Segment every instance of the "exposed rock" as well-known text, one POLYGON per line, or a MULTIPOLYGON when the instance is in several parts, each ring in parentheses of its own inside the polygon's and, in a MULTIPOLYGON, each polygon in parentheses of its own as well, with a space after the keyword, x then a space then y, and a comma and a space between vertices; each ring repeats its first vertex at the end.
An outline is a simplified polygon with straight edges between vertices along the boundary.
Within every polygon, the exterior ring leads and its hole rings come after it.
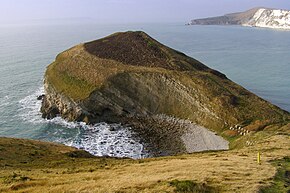
POLYGON ((77 104, 72 100, 68 97, 61 93, 57 93, 57 92, 53 87, 51 84, 49 84, 45 81, 44 87, 47 94, 43 97, 41 109, 43 119, 44 118, 51 119, 59 115, 69 120, 72 120, 81 121, 80 117, 82 113, 82 112, 78 104, 77 104))
POLYGON ((286 10, 273 9, 269 9, 261 8, 255 14, 248 22, 243 23, 243 25, 247 26, 258 27, 270 28, 281 29, 290 29, 290 11, 286 10))
POLYGON ((257 27, 273 28, 280 29, 290 29, 290 11, 286 10, 277 9, 261 8, 255 8, 250 10, 243 12, 228 14, 222 16, 199 19, 192 20, 190 23, 192 25, 239 25, 257 27))
POLYGON ((151 149, 158 155, 186 152, 186 146, 181 138, 190 126, 175 120, 187 120, 220 133, 226 130, 232 125, 243 124, 243 126, 251 125, 256 120, 267 120, 269 124, 285 121, 289 119, 289 113, 284 111, 260 98, 238 85, 229 80, 224 74, 209 68, 200 62, 161 44, 143 32, 126 32, 124 33, 117 33, 96 41, 78 45, 58 55, 55 62, 48 67, 45 77, 45 95, 41 110, 44 118, 53 118, 58 114, 67 120, 76 121, 83 121, 87 123, 94 123, 102 121, 109 122, 118 122, 131 126, 147 143, 152 145, 151 149), (176 118, 171 121, 160 114, 176 118))
POLYGON ((37 100, 42 100, 45 96, 43 93, 41 96, 40 94, 37 98, 37 100))

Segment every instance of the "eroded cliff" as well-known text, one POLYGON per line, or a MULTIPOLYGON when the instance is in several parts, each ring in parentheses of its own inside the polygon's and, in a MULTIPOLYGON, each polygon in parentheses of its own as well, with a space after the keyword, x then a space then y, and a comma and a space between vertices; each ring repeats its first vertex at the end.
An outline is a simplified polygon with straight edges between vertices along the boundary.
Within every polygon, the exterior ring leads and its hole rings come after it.
POLYGON ((160 144, 159 148, 164 151, 172 149, 171 145, 163 145, 174 141, 184 152, 186 148, 180 138, 187 129, 184 125, 178 123, 168 124, 168 120, 156 121, 155 116, 164 115, 178 119, 187 120, 228 136, 228 129, 235 125, 240 125, 253 131, 260 130, 270 125, 289 121, 289 113, 284 111, 251 93, 245 89, 229 80, 224 74, 209 68, 200 62, 161 44, 143 32, 125 32, 116 34, 91 42, 78 45, 58 55, 55 62, 48 67, 45 77, 45 86, 46 96, 44 97, 42 109, 43 117, 50 118, 59 115, 66 119, 73 121, 84 121, 88 123, 94 123, 102 121, 111 122, 119 122, 129 125, 145 138, 160 144))

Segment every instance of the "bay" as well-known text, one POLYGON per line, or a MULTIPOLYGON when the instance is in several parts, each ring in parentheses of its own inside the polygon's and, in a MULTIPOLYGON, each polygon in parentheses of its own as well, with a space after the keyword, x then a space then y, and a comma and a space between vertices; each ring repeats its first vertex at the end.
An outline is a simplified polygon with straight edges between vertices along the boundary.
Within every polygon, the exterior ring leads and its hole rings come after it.
POLYGON ((20 25, 0 25, 0 136, 25 138, 59 142, 88 150, 97 155, 126 156, 136 158, 146 156, 142 146, 129 130, 120 126, 101 123, 90 128, 79 123, 68 123, 60 119, 50 121, 42 119, 39 112, 40 102, 36 100, 37 95, 43 94, 42 84, 46 67, 53 61, 57 54, 77 44, 97 39, 118 31, 144 31, 162 43, 180 51, 227 75, 227 77, 263 98, 285 110, 290 111, 290 31, 234 26, 186 26, 182 23, 144 24, 97 24, 92 22, 80 23, 44 23, 20 25), (133 153, 124 154, 129 151, 133 153))

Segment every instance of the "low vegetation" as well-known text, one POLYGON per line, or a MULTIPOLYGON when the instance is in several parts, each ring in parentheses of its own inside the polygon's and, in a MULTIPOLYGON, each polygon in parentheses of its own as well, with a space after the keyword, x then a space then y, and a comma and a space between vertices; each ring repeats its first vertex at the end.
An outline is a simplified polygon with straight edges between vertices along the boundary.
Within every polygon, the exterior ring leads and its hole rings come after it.
MULTIPOLYGON (((213 130, 218 134, 230 141, 231 151, 215 151, 138 160, 93 157, 85 152, 61 145, 25 140, 0 138, 0 192, 69 192, 195 192, 256 192, 287 191, 289 170, 288 159, 290 155, 290 134, 289 113, 284 111, 262 99, 226 78, 223 74, 209 68, 199 62, 161 44, 142 32, 128 32, 115 34, 93 42, 79 45, 59 55, 54 63, 48 67, 45 79, 52 86, 56 93, 65 95, 80 105, 88 115, 88 122, 105 118, 128 117, 139 113, 149 115, 164 114, 188 120, 213 130), (257 163, 257 153, 261 154, 261 164, 257 163)), ((61 102, 61 96, 57 103, 49 101, 52 109, 61 102)), ((171 140, 163 140, 171 145, 178 146, 171 140)), ((176 131, 171 137, 180 137, 176 131)), ((145 133, 151 131, 145 126, 145 133)), ((167 135, 157 135, 159 139, 167 135)))
POLYGON ((54 70, 56 64, 52 64, 47 70, 47 75, 49 78, 50 84, 54 85, 55 88, 61 93, 68 94, 66 95, 76 100, 80 100, 85 98, 89 96, 89 95, 96 87, 85 80, 82 80, 69 75, 65 72, 54 70))
POLYGON ((281 192, 285 192, 289 193, 290 191, 290 157, 288 156, 287 156, 282 159, 272 161, 272 163, 277 169, 276 175, 275 176, 270 186, 265 187, 260 190, 260 193, 268 193, 281 192))
POLYGON ((253 134, 252 138, 256 142, 249 146, 227 151, 214 151, 172 156, 138 160, 94 157, 83 151, 61 145, 36 141, 18 139, 0 138, 0 192, 48 192, 169 192, 272 192, 287 192, 289 189, 289 174, 290 140, 289 125, 280 130, 275 134, 269 131, 260 138, 262 133, 253 134), (261 164, 257 163, 257 153, 261 152, 261 164))
POLYGON ((204 183, 197 183, 190 180, 174 180, 170 182, 171 187, 172 186, 176 188, 175 189, 174 191, 180 193, 211 193, 220 192, 214 188, 213 188, 209 186, 204 183))

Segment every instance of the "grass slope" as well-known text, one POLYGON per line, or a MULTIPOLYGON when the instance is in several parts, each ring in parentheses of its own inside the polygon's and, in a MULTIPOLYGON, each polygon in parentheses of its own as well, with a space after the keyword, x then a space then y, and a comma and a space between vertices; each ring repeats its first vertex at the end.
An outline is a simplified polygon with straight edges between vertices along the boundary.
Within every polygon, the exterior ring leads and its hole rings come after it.
MULTIPOLYGON (((84 101, 94 92, 100 92, 105 99, 112 99, 111 91, 116 91, 115 99, 124 109, 129 105, 119 96, 126 96, 133 101, 134 105, 138 104, 153 113, 163 113, 185 119, 189 119, 213 129, 231 142, 232 150, 221 152, 207 152, 167 157, 139 160, 104 158, 92 158, 85 152, 63 146, 31 141, 10 139, 0 139, 0 175, 1 180, 0 192, 13 192, 62 192, 204 192, 254 192, 261 191, 282 190, 287 183, 273 163, 280 159, 288 160, 290 144, 289 136, 290 132, 289 113, 284 111, 260 98, 229 80, 222 74, 207 67, 195 60, 186 56, 159 43, 142 32, 128 32, 112 35, 100 40, 74 47, 60 54, 54 63, 49 66, 46 73, 46 82, 52 85, 59 92, 78 102, 84 101), (241 136, 236 132, 228 129, 236 123, 251 132, 245 136, 241 136), (256 156, 259 151, 262 155, 262 165, 256 164, 256 156), (212 114, 220 116, 211 122, 212 114), (117 52, 107 54, 109 50, 117 52)), ((287 162, 282 171, 288 176, 287 162)))
POLYGON ((290 133, 289 131, 290 125, 280 128, 276 134, 271 131, 262 131, 252 135, 252 140, 256 140, 255 144, 235 150, 216 152, 207 152, 167 157, 154 158, 139 160, 92 157, 88 154, 70 147, 49 143, 18 139, 0 138, 0 192, 114 192, 244 192, 277 192, 289 190, 289 177, 290 133), (256 159, 257 151, 261 152, 261 165, 257 164, 256 159), (261 134, 265 137, 260 138, 261 134))
POLYGON ((265 187, 260 190, 260 193, 268 193, 281 192, 285 192, 289 193, 290 191, 290 157, 288 156, 287 156, 282 159, 278 160, 275 160, 272 162, 274 166, 278 168, 278 169, 274 178, 270 186, 265 187))

